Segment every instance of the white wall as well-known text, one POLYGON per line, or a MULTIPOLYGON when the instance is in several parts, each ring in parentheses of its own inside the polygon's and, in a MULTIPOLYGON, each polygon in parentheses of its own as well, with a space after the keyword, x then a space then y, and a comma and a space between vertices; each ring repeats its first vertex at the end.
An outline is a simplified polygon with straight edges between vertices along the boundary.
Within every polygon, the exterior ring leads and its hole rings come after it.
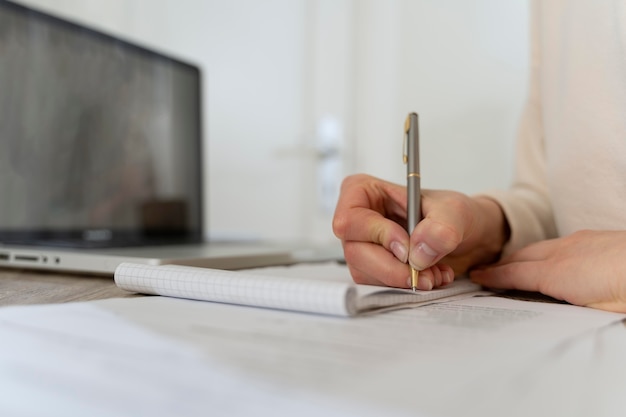
POLYGON ((358 36, 364 41, 357 45, 355 120, 357 120, 354 149, 356 153, 354 171, 366 171, 396 181, 403 181, 406 172, 400 162, 400 142, 402 125, 407 112, 414 111, 420 114, 421 166, 424 187, 449 188, 471 193, 494 187, 507 187, 511 177, 512 144, 522 103, 525 95, 527 62, 527 1, 503 2, 495 0, 389 1, 366 0, 360 2, 358 36))
POLYGON ((325 144, 338 147, 341 155, 328 165, 325 176, 336 174, 335 185, 346 173, 367 172, 400 182, 405 178, 400 156, 402 125, 407 111, 418 111, 421 117, 422 171, 425 187, 450 188, 472 193, 490 187, 505 187, 510 180, 512 143, 526 84, 527 48, 527 0, 505 2, 494 0, 59 0, 21 0, 33 5, 201 64, 206 73, 205 131, 207 135, 209 229, 216 235, 332 239, 330 224, 332 202, 321 201, 318 164, 325 144))

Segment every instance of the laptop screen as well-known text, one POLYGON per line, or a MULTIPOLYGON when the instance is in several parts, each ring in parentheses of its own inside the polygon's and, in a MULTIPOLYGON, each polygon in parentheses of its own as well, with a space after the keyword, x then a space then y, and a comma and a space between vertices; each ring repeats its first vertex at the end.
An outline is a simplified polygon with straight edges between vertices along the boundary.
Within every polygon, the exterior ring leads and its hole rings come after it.
POLYGON ((29 244, 34 243, 110 246, 202 240, 200 71, 197 67, 95 31, 4 0, 0 2, 0 242, 29 244))

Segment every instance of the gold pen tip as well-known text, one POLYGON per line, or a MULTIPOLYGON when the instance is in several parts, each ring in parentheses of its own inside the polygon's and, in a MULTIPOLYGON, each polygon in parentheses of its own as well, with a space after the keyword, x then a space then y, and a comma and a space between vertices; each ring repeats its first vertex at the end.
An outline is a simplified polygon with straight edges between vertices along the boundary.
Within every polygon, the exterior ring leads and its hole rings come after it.
POLYGON ((419 278, 419 271, 412 267, 411 268, 411 287, 414 293, 415 292, 417 291, 417 289, 419 278))

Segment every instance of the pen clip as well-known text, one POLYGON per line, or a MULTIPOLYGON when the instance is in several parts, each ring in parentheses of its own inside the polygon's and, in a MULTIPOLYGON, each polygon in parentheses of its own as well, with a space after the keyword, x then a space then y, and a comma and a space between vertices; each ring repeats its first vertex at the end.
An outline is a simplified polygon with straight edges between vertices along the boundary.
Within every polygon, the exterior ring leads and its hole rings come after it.
POLYGON ((408 139, 410 127, 410 113, 405 120, 404 128, 402 157, 403 159, 403 163, 406 164, 408 163, 408 139))

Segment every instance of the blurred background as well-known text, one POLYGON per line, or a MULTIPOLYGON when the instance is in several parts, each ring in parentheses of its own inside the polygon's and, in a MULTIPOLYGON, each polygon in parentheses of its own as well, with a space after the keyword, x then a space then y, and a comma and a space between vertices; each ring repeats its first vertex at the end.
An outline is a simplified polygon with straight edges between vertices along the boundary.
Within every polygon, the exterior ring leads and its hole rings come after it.
POLYGON ((311 239, 318 242, 333 241, 331 221, 340 182, 348 174, 363 172, 401 183, 405 182, 405 168, 402 164, 402 129, 407 112, 416 111, 420 116, 422 185, 426 188, 441 188, 476 193, 487 189, 507 187, 512 177, 513 144, 526 91, 528 58, 528 0, 504 2, 497 0, 59 0, 19 0, 25 4, 200 65, 203 71, 205 179, 208 237, 220 239, 311 239))

